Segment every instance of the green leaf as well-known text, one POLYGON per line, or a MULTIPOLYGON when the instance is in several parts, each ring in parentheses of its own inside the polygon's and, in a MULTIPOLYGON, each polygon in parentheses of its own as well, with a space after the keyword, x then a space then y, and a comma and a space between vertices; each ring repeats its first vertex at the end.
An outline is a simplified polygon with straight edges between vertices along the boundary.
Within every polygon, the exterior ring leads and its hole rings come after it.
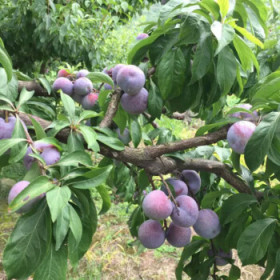
POLYGON ((96 187, 101 185, 105 183, 112 169, 112 165, 110 165, 102 168, 95 168, 91 171, 84 174, 84 177, 90 178, 88 179, 79 181, 72 186, 78 189, 87 189, 96 187))
POLYGON ((227 94, 230 90, 235 81, 236 75, 237 64, 234 56, 230 48, 228 47, 224 47, 220 52, 218 55, 218 61, 216 70, 217 72, 217 80, 223 94, 227 94))
POLYGON ((218 128, 217 129, 230 123, 232 123, 235 121, 232 119, 225 119, 227 120, 222 120, 216 123, 208 124, 210 125, 205 125, 199 128, 196 132, 196 136, 201 136, 205 134, 205 132, 206 132, 214 128, 218 128))
POLYGON ((52 184, 47 177, 43 176, 40 176, 31 181, 29 185, 14 198, 10 204, 9 207, 12 211, 16 211, 17 210, 23 206, 31 200, 37 197, 42 194, 47 192, 55 187, 56 186, 52 184))
POLYGON ((42 261, 40 265, 36 270, 34 276, 33 280, 66 280, 67 264, 67 248, 66 246, 62 246, 59 250, 55 250, 55 246, 52 242, 51 245, 47 253, 42 261))
POLYGON ((153 79, 150 79, 150 83, 151 87, 149 91, 148 100, 148 110, 152 117, 155 118, 160 118, 162 111, 163 105, 163 101, 160 95, 159 89, 156 86, 152 80, 153 79))
POLYGON ((141 141, 142 137, 142 134, 141 127, 137 119, 135 120, 131 120, 130 125, 130 133, 132 140, 133 143, 135 148, 138 146, 141 141))
POLYGON ((233 43, 238 55, 243 68, 246 72, 248 70, 252 71, 252 66, 254 65, 258 73, 259 71, 259 65, 257 60, 254 54, 250 48, 244 41, 242 38, 237 35, 235 35, 233 41, 233 43))
POLYGON ((55 165, 62 166, 79 166, 79 164, 81 164, 87 166, 91 166, 92 162, 91 158, 89 154, 83 151, 75 151, 62 157, 55 165))
POLYGON ((241 275, 241 273, 240 268, 234 265, 232 265, 229 273, 229 279, 232 280, 239 280, 241 275))
POLYGON ((17 108, 20 108, 21 105, 25 103, 30 99, 31 99, 34 94, 34 91, 29 91, 25 89, 27 88, 23 88, 21 91, 19 98, 19 100, 17 108))
POLYGON ((220 11, 222 18, 225 18, 228 12, 229 8, 229 0, 219 0, 217 1, 219 6, 220 6, 220 11))
POLYGON ((194 15, 190 16, 191 15, 188 15, 183 23, 180 28, 180 30, 179 39, 181 44, 185 44, 186 45, 191 44, 195 44, 199 41, 200 35, 201 22, 200 21, 198 17, 199 16, 194 15))
POLYGON ((124 145, 118 138, 105 136, 106 135, 97 134, 97 140, 107 146, 115 150, 120 151, 124 150, 125 146, 124 145))
POLYGON ((83 120, 96 117, 100 116, 103 113, 99 113, 92 111, 88 110, 84 110, 80 115, 79 120, 80 123, 83 120))
POLYGON ((68 137, 67 142, 67 148, 68 152, 73 153, 71 152, 80 151, 84 151, 84 143, 83 138, 79 133, 71 131, 68 137))
POLYGON ((38 79, 40 83, 43 87, 48 93, 50 95, 52 90, 51 86, 49 82, 46 78, 42 77, 38 78, 38 79))
POLYGON ((194 241, 193 241, 184 247, 184 249, 181 255, 180 261, 179 261, 175 271, 176 277, 177 280, 182 280, 182 274, 185 262, 188 259, 197 251, 206 244, 206 240, 196 240, 194 241))
POLYGON ((111 202, 110 195, 106 187, 107 186, 101 185, 99 186, 96 187, 96 188, 100 195, 102 199, 103 203, 102 202, 102 207, 99 213, 99 215, 106 213, 110 208, 111 206, 111 202))
POLYGON ((4 139, 0 140, 0 156, 2 155, 8 150, 15 145, 16 145, 21 142, 26 142, 26 139, 22 138, 16 139, 12 138, 10 139, 4 139))
POLYGON ((219 11, 220 9, 218 4, 213 0, 202 0, 202 1, 198 3, 200 7, 204 8, 205 9, 210 12, 213 16, 215 20, 219 20, 218 19, 220 16, 219 11))
POLYGON ((10 236, 5 248, 3 258, 3 265, 9 279, 16 278, 20 278, 20 279, 29 277, 39 266, 46 254, 50 245, 51 237, 51 221, 46 203, 42 202, 36 210, 24 215, 19 218, 13 231, 10 236))
POLYGON ((212 25, 211 26, 211 30, 218 42, 218 45, 214 55, 216 55, 225 47, 232 42, 235 33, 233 28, 229 25, 224 23, 224 24, 218 21, 214 21, 212 25))
POLYGON ((84 125, 80 125, 79 128, 80 129, 83 136, 88 145, 88 148, 94 150, 92 151, 99 152, 100 150, 100 149, 99 145, 97 141, 97 135, 93 128, 84 125))
POLYGON ((8 83, 5 71, 3 68, 0 68, 0 94, 1 94, 7 97, 10 101, 15 102, 18 96, 18 82, 14 74, 9 82, 8 83))
POLYGON ((46 197, 46 198, 49 208, 51 215, 52 221, 54 222, 56 221, 58 216, 62 210, 68 203, 71 197, 71 193, 70 189, 66 186, 62 186, 64 187, 56 187, 53 189, 47 192, 46 197))
POLYGON ((220 220, 222 224, 226 224, 229 223, 237 218, 241 215, 243 211, 244 211, 252 204, 258 203, 257 202, 257 200, 255 196, 248 194, 240 193, 231 196, 223 203, 220 214, 220 220))
POLYGON ((46 143, 50 144, 54 146, 60 151, 62 151, 62 149, 61 145, 57 139, 53 137, 45 137, 47 138, 42 138, 39 140, 35 142, 40 143, 46 143))
POLYGON ((100 72, 90 72, 87 76, 87 78, 91 80, 94 83, 103 82, 101 83, 106 83, 110 85, 114 88, 114 83, 110 76, 107 75, 107 74, 100 72))
POLYGON ((55 250, 59 250, 68 232, 68 231, 70 224, 70 218, 69 207, 64 207, 58 215, 57 218, 55 225, 54 232, 55 239, 56 241, 55 250))
POLYGON ((178 48, 179 49, 168 51, 162 58, 157 68, 157 73, 158 83, 161 95, 164 100, 173 98, 180 95, 183 89, 184 83, 184 79, 187 68, 187 65, 182 50, 178 48))
POLYGON ((249 140, 245 148, 245 161, 250 170, 253 171, 257 169, 261 165, 271 146, 276 129, 280 126, 280 112, 272 112, 266 115, 258 126, 249 140), (258 151, 258 153, 255 152, 258 151))
POLYGON ((4 68, 6 72, 8 80, 9 82, 12 78, 13 73, 12 70, 12 63, 10 58, 7 52, 5 51, 4 47, 0 46, 0 63, 4 68))
POLYGON ((72 232, 75 239, 77 246, 81 240, 82 234, 82 225, 81 220, 75 209, 69 204, 66 206, 69 208, 70 218, 70 226, 71 232, 72 232))
POLYGON ((65 110, 67 113, 71 121, 72 120, 73 122, 75 115, 75 103, 73 99, 69 96, 68 95, 63 93, 62 91, 61 94, 61 100, 65 109, 65 110))
POLYGON ((40 124, 40 123, 36 121, 33 117, 29 116, 30 119, 34 128, 37 140, 39 140, 43 138, 46 138, 47 136, 44 130, 40 124))
POLYGON ((272 280, 276 280, 280 279, 280 249, 278 249, 276 255, 275 266, 273 275, 271 279, 272 280))
POLYGON ((136 207, 130 216, 128 221, 128 225, 129 227, 130 233, 133 237, 137 237, 138 235, 138 228, 145 220, 145 216, 143 212, 141 207, 139 206, 137 207, 136 207))
POLYGON ((219 198, 224 194, 230 194, 230 191, 227 189, 222 189, 224 190, 217 191, 213 191, 209 192, 204 195, 202 200, 201 203, 201 208, 212 208, 213 206, 213 205, 217 199, 218 198, 219 198))
POLYGON ((258 220, 247 227, 240 237, 237 246, 238 254, 241 260, 243 265, 254 264, 261 260, 265 255, 275 229, 276 224, 277 220, 276 219, 266 218, 267 219, 258 220))
MULTIPOLYGON (((123 106, 119 106, 117 111, 113 119, 113 120, 117 125, 120 129, 122 132, 126 127, 127 125, 128 115, 124 110, 122 107, 123 106)), ((148 96, 149 97, 150 95, 150 91, 148 96)))

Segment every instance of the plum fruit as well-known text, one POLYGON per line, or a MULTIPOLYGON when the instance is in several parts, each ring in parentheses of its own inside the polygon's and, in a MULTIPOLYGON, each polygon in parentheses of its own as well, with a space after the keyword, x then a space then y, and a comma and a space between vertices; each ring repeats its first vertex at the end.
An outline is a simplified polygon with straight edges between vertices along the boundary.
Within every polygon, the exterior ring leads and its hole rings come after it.
POLYGON ((143 246, 150 249, 154 249, 159 247, 164 243, 165 239, 165 233, 160 223, 160 222, 153 220, 148 220, 146 221, 140 225, 138 232, 138 237, 143 246))
POLYGON ((115 84, 117 83, 117 77, 118 73, 122 67, 127 66, 123 64, 117 64, 112 70, 112 78, 115 84))
MULTIPOLYGON (((173 186, 175 193, 176 196, 183 195, 187 195, 188 193, 188 188, 186 184, 181 180, 174 178, 169 178, 165 181, 169 184, 173 186)), ((161 188, 162 191, 167 195, 169 195, 166 186, 163 184, 161 188)))
POLYGON ((201 179, 199 175, 196 171, 192 170, 184 170, 182 171, 182 175, 181 179, 185 181, 187 185, 189 190, 190 190, 192 194, 196 194, 200 189, 201 185, 201 179))
POLYGON ((198 218, 196 222, 193 226, 194 229, 196 233, 202 237, 209 239, 211 239, 215 237, 220 233, 221 227, 218 215, 213 211, 210 209, 203 209, 199 211, 199 213, 198 218))
POLYGON ((168 230, 167 228, 166 237, 167 240, 172 246, 177 247, 183 247, 190 243, 191 237, 191 232, 190 228, 186 227, 181 227, 176 225, 172 222, 169 226, 168 230))
POLYGON ((146 89, 144 88, 143 87, 137 95, 129 95, 126 93, 123 94, 120 101, 122 106, 125 111, 131 114, 138 114, 142 113, 147 109, 148 103, 148 93, 146 89))
POLYGON ((2 118, 0 118, 0 139, 7 139, 11 138, 15 125, 16 121, 16 118, 12 116, 10 117, 8 117, 8 122, 4 121, 6 120, 2 118))
POLYGON ((254 132, 256 128, 256 125, 249 121, 240 121, 235 123, 229 128, 229 129, 227 133, 227 139, 230 146, 236 153, 240 154, 244 154, 245 148, 249 140, 254 132))
POLYGON ((145 75, 143 71, 138 67, 133 65, 122 66, 121 68, 118 72, 117 77, 117 83, 120 88, 127 94, 130 95, 134 95, 138 94, 143 87, 145 83, 145 75))
POLYGON ((60 153, 57 149, 53 147, 54 148, 47 148, 42 151, 41 156, 44 160, 46 163, 46 165, 51 165, 57 162, 60 158, 60 153))
POLYGON ((129 131, 126 127, 122 133, 121 132, 119 128, 117 128, 116 131, 118 135, 118 138, 122 141, 124 145, 127 145, 131 140, 129 131))
POLYGON ((81 103, 83 108, 89 110, 93 108, 96 103, 98 99, 98 94, 96 93, 90 93, 84 97, 83 98, 81 103))
MULTIPOLYGON (((232 117, 241 118, 239 119, 248 120, 256 120, 258 116, 258 115, 257 111, 253 111, 252 113, 242 112, 236 112, 230 115, 232 117)), ((251 104, 246 103, 244 104, 240 104, 235 107, 238 108, 242 108, 247 110, 251 110, 252 106, 251 104)))
POLYGON ((82 77, 86 77, 89 73, 90 72, 86 69, 81 69, 83 70, 79 70, 76 74, 76 78, 78 79, 82 77))
POLYGON ((64 91, 62 92, 71 96, 73 92, 73 82, 68 79, 64 77, 60 77, 56 79, 53 84, 53 89, 56 93, 59 90, 61 90, 64 91))
POLYGON ((88 94, 93 91, 93 86, 92 81, 85 77, 80 77, 82 78, 78 78, 74 83, 73 89, 74 93, 75 94, 84 96, 88 94))
POLYGON ((171 215, 173 208, 173 206, 171 202, 166 194, 160 190, 154 190, 152 191, 146 195, 143 201, 142 206, 145 215, 151 219, 158 220, 164 219, 171 215))
POLYGON ((70 75, 69 71, 65 69, 60 69, 58 72, 57 76, 58 78, 61 77, 66 77, 70 75))
POLYGON ((137 35, 139 36, 136 37, 136 40, 142 40, 148 37, 149 37, 149 35, 145 33, 141 33, 137 35))
MULTIPOLYGON (((230 259, 232 259, 232 250, 231 250, 228 252, 223 251, 222 249, 218 249, 215 253, 215 259, 216 265, 220 266, 224 266, 228 264, 230 259)), ((212 249, 211 248, 208 252, 208 254, 210 257, 214 257, 214 254, 212 249)))
MULTIPOLYGON (((8 204, 10 204, 15 197, 27 187, 30 183, 29 181, 24 181, 24 180, 16 183, 11 189, 8 196, 8 204)), ((37 197, 31 200, 15 212, 19 213, 23 213, 27 212, 41 199, 46 195, 44 194, 42 194, 37 197)), ((24 198, 27 200, 28 198, 29 197, 24 198)))

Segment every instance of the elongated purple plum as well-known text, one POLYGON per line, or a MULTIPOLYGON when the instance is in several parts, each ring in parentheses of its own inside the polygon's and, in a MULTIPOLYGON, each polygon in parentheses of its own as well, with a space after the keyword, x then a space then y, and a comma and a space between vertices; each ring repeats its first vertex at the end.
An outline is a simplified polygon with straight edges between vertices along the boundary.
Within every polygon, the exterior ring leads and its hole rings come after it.
POLYGON ((189 189, 192 193, 192 194, 196 194, 200 189, 201 185, 201 179, 198 173, 194 170, 183 170, 182 173, 182 181, 183 179, 186 183, 189 189))
MULTIPOLYGON (((186 184, 181 180, 174 178, 169 178, 165 181, 169 184, 173 186, 175 193, 176 196, 183 195, 187 195, 188 193, 188 188, 186 184)), ((169 195, 166 186, 163 184, 161 188, 162 191, 167 195, 169 195)))
POLYGON ((148 37, 149 37, 149 35, 145 33, 141 33, 137 35, 136 40, 142 40, 148 37))
POLYGON ((218 215, 213 211, 210 209, 203 209, 199 211, 199 213, 198 218, 196 222, 193 226, 194 229, 196 233, 202 237, 209 239, 213 239, 215 237, 220 233, 221 229, 221 227, 218 215))
POLYGON ((93 91, 93 86, 92 81, 85 77, 82 77, 78 79, 74 82, 73 91, 74 89, 74 94, 80 95, 84 96, 88 94, 93 91))
POLYGON ((146 89, 144 88, 143 87, 137 95, 129 95, 126 93, 123 94, 120 101, 122 106, 125 111, 131 114, 138 114, 142 113, 147 109, 148 103, 148 93, 146 89))
MULTIPOLYGON (((253 111, 252 113, 242 112, 236 112, 231 115, 233 117, 239 118, 245 120, 256 120, 258 116, 258 115, 257 111, 253 111)), ((238 108, 242 108, 247 110, 251 110, 252 106, 251 104, 246 103, 244 104, 240 104, 235 107, 238 108)))
POLYGON ((112 78, 115 84, 117 83, 117 77, 118 73, 122 67, 127 66, 123 64, 117 64, 112 70, 112 78))
POLYGON ((143 199, 142 207, 145 214, 145 215, 151 219, 158 220, 164 219, 171 215, 173 208, 173 206, 171 202, 164 192, 160 190, 153 190, 145 196, 144 201, 143 199))
POLYGON ((128 66, 121 67, 117 75, 117 83, 120 88, 126 93, 129 95, 134 95, 138 94, 145 84, 145 75, 143 71, 138 67, 133 65, 126 65, 128 66))
MULTIPOLYGON (((16 183, 11 189, 8 196, 8 204, 10 204, 14 198, 26 188, 30 183, 29 181, 20 181, 16 183)), ((27 212, 41 199, 46 195, 44 194, 41 195, 31 200, 15 212, 19 213, 23 213, 27 212)), ((26 201, 28 198, 29 197, 26 197, 26 201)))
POLYGON ((195 200, 189 196, 185 195, 183 195, 176 197, 176 201, 178 205, 177 209, 174 205, 174 207, 171 216, 172 221, 177 225, 183 227, 188 227, 193 226, 196 222, 198 218, 199 213, 199 209, 197 204, 195 200))
POLYGON ((78 79, 82 77, 86 77, 89 73, 90 72, 86 69, 81 69, 83 70, 79 70, 76 75, 77 80, 78 79))
MULTIPOLYGON (((215 258, 216 265, 220 266, 224 266, 227 265, 232 258, 232 250, 231 250, 228 252, 223 251, 222 249, 218 249, 215 253, 215 258)), ((211 248, 208 252, 208 254, 211 258, 212 257, 214 256, 213 250, 211 248)))
POLYGON ((140 225, 138 232, 138 237, 143 246, 150 249, 154 249, 159 247, 164 243, 165 239, 165 233, 160 223, 160 222, 153 220, 148 220, 146 221, 140 225))
POLYGON ((229 129, 227 135, 227 139, 230 146, 236 153, 240 154, 244 154, 245 148, 248 142, 255 130, 256 129, 256 125, 249 121, 241 121, 234 123, 229 129))
POLYGON ((122 133, 121 133, 119 128, 117 128, 116 131, 118 135, 118 137, 126 146, 131 140, 129 131, 126 127, 122 133))
POLYGON ((186 227, 181 227, 176 225, 172 222, 169 227, 166 233, 166 238, 169 243, 173 246, 176 247, 183 247, 190 243, 191 237, 191 232, 190 228, 186 227))
POLYGON ((63 92, 63 93, 67 94, 71 96, 73 93, 73 82, 68 79, 64 77, 60 77, 56 79, 53 84, 53 89, 55 92, 61 89, 63 92))
POLYGON ((82 101, 81 105, 82 103, 83 108, 89 110, 93 108, 96 103, 98 99, 98 94, 96 93, 89 93, 89 94, 85 96, 82 100, 82 101))
POLYGON ((8 117, 8 122, 4 121, 6 120, 2 118, 0 118, 0 140, 3 139, 10 139, 12 135, 15 126, 16 120, 16 118, 12 116, 10 117, 8 117))

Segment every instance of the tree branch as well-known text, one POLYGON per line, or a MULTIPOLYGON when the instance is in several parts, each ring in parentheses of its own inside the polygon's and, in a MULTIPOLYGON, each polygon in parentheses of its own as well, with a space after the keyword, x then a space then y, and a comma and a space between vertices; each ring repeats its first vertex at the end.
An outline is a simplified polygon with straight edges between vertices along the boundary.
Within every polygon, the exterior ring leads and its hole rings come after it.
POLYGON ((18 81, 18 90, 20 93, 22 89, 25 88, 30 91, 34 90, 36 96, 50 96, 46 90, 38 83, 35 81, 18 81))

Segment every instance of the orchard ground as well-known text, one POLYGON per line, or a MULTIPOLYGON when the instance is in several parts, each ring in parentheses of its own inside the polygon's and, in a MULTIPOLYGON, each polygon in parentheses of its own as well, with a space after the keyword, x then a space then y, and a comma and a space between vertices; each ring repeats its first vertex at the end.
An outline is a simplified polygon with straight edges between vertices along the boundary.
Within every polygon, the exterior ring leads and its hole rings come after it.
MULTIPOLYGON (((171 280, 176 279, 174 271, 180 258, 182 248, 176 248, 169 245, 165 242, 160 248, 153 250, 141 250, 137 251, 137 246, 130 246, 133 241, 128 228, 127 223, 134 206, 128 207, 128 203, 122 203, 112 197, 112 205, 109 211, 99 219, 98 228, 93 238, 92 245, 80 262, 78 268, 71 268, 69 264, 67 280, 127 280, 136 280, 140 279, 147 280, 171 280)), ((0 280, 5 280, 7 279, 3 271, 2 263, 3 249, 10 233, 11 233, 18 215, 8 213, 7 208, 7 200, 0 200, 0 280)), ((192 137, 197 129, 201 124, 197 122, 193 123, 189 126, 184 121, 172 120, 164 117, 156 122, 161 126, 164 126, 173 130, 174 135, 180 137, 192 137)), ((237 257, 235 250, 232 257, 236 259, 235 263, 241 270, 241 280, 259 280, 263 272, 262 268, 254 265, 242 267, 240 261, 237 257)), ((9 189, 16 181, 4 178, 0 179, 0 198, 6 195, 9 189)), ((93 193, 94 198, 99 211, 102 203, 97 194, 93 193)), ((228 273, 230 269, 230 265, 220 267, 224 274, 228 273)), ((182 279, 189 279, 185 273, 182 279)), ((15 174, 14 169, 9 172, 15 174)))

